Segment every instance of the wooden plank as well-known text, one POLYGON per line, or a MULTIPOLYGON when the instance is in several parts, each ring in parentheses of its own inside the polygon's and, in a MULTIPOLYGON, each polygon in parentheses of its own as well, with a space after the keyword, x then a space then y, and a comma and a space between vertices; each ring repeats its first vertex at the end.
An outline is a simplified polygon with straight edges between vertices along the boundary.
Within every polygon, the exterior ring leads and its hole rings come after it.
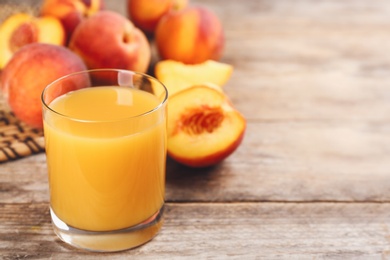
MULTIPOLYGON (((240 148, 223 163, 215 167, 203 169, 193 169, 182 166, 170 160, 167 165, 167 201, 390 201, 390 161, 388 157, 390 149, 390 137, 387 133, 390 125, 378 126, 360 123, 302 122, 265 122, 267 123, 249 123, 247 134, 240 148)), ((13 162, 0 164, 0 180, 1 202, 15 203, 42 202, 48 201, 47 173, 45 156, 42 154, 13 162)))
POLYGON ((215 10, 221 17, 226 29, 226 47, 224 60, 234 65, 235 70, 232 78, 225 88, 235 104, 248 119, 269 120, 361 120, 387 122, 390 103, 389 89, 390 75, 387 71, 390 66, 390 54, 383 51, 390 41, 390 36, 387 32, 390 25, 388 17, 390 6, 388 1, 377 1, 374 7, 367 1, 316 1, 305 0, 298 3, 284 0, 276 1, 255 1, 238 6, 226 3, 226 8, 217 8, 216 1, 203 1, 207 5, 215 3, 215 10))
MULTIPOLYGON (((167 201, 389 201, 390 139, 388 134, 390 123, 387 111, 390 111, 389 80, 390 74, 384 72, 388 66, 389 54, 383 52, 390 36, 384 32, 390 22, 388 18, 389 1, 379 1, 377 5, 367 8, 367 1, 359 0, 351 2, 323 1, 314 8, 311 1, 307 0, 294 4, 287 0, 269 1, 255 1, 241 6, 228 1, 223 8, 219 8, 219 1, 195 1, 210 7, 221 16, 226 28, 227 44, 224 60, 234 64, 235 72, 232 79, 225 88, 235 105, 248 119, 248 129, 242 146, 224 163, 214 168, 197 170, 183 167, 171 161, 168 162, 167 185, 167 201), (243 14, 237 19, 231 19, 236 13, 243 14), (333 16, 347 11, 348 15, 333 16)), ((0 165, 0 184, 3 202, 46 202, 48 198, 44 154, 13 163, 0 165)), ((124 12, 124 1, 111 2, 109 7, 124 12)))
POLYGON ((63 259, 78 259, 92 258, 97 259, 122 259, 127 256, 136 259, 243 259, 295 259, 350 259, 385 258, 390 257, 389 245, 390 223, 390 204, 384 203, 235 203, 228 204, 210 203, 182 204, 168 203, 166 207, 165 223, 161 233, 149 243, 136 249, 114 254, 102 254, 90 253, 75 249, 60 241, 51 230, 49 212, 46 204, 0 204, 0 249, 3 259, 34 259, 38 258, 63 259))
POLYGON ((181 201, 191 200, 212 201, 297 201, 388 201, 390 185, 390 161, 388 157, 390 149, 390 139, 386 132, 369 130, 366 125, 357 124, 297 123, 271 123, 267 124, 250 124, 246 138, 239 150, 219 166, 206 170, 195 170, 182 167, 176 164, 168 165, 168 179, 167 183, 169 199, 181 201))
MULTIPOLYGON (((270 1, 249 1, 237 7, 234 1, 224 2, 224 8, 220 8, 220 0, 206 1, 196 0, 192 4, 203 4, 217 13, 224 25, 226 36, 226 47, 223 60, 234 65, 235 71, 231 80, 225 88, 236 106, 249 119, 273 120, 338 119, 364 119, 376 121, 388 121, 386 112, 389 108, 388 84, 383 82, 390 82, 390 76, 386 71, 389 66, 390 54, 383 51, 390 40, 390 35, 385 32, 390 25, 388 18, 389 3, 385 0, 377 1, 375 6, 367 5, 367 1, 363 0, 350 1, 346 3, 328 0, 313 4, 311 0, 299 1, 299 5, 286 0, 270 1)), ((108 1, 107 8, 126 15, 126 1, 108 1)))
MULTIPOLYGON (((369 259, 390 259, 390 161, 389 112, 390 52, 386 52, 390 40, 389 27, 390 2, 386 0, 369 1, 365 0, 344 1, 330 0, 267 0, 238 2, 234 0, 191 0, 193 4, 205 4, 221 17, 226 33, 226 48, 223 60, 234 65, 235 71, 225 89, 234 104, 248 118, 248 130, 242 146, 222 164, 209 169, 190 169, 168 160, 166 222, 161 234, 150 243, 136 249, 115 254, 94 254, 73 249, 57 239, 51 229, 48 207, 48 190, 44 153, 14 162, 0 164, 0 254, 2 259, 84 259, 88 258, 133 259, 369 259)), ((125 14, 125 0, 107 1, 108 8, 125 14)))

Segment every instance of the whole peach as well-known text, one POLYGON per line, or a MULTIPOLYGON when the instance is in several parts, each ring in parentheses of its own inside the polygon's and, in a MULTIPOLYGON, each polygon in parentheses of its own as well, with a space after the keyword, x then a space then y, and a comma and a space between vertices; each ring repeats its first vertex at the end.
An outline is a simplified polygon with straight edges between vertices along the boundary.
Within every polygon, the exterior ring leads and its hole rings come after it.
POLYGON ((81 21, 95 13, 99 11, 104 9, 105 5, 104 0, 44 0, 40 11, 42 15, 49 15, 58 18, 62 23, 66 32, 67 41, 69 40, 74 30, 81 21))
POLYGON ((171 10, 180 10, 186 7, 188 3, 188 0, 127 0, 127 10, 130 17, 133 23, 142 30, 149 35, 153 34, 155 30, 160 19, 171 10))
POLYGON ((179 11, 174 11, 170 12, 163 17, 158 24, 155 34, 155 38, 158 52, 162 59, 170 59, 189 64, 201 63, 209 59, 218 60, 221 58, 224 46, 224 34, 222 26, 218 17, 211 11, 205 7, 197 6, 192 6, 179 11))
POLYGON ((142 31, 134 26, 132 22, 124 16, 112 11, 100 11, 85 20, 77 27, 72 36, 69 44, 69 48, 79 55, 85 62, 88 68, 92 69, 103 68, 112 68, 125 69, 142 72, 146 72, 150 63, 151 57, 151 52, 150 45, 146 37, 142 31))
MULTIPOLYGON (((43 90, 47 85, 58 78, 67 74, 87 69, 85 65, 79 57, 63 46, 59 46, 50 44, 38 43, 31 43, 19 49, 7 64, 2 73, 1 84, 4 95, 11 109, 18 118, 25 123, 37 128, 43 128, 41 102, 40 96, 43 90)), ((68 91, 73 89, 66 89, 68 91)))

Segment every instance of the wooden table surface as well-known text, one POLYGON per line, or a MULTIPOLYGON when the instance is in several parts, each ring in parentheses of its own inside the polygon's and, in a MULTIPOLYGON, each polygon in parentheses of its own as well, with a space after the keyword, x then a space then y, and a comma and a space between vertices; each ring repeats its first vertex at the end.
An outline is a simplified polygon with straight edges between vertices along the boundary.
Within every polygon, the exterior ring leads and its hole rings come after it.
MULTIPOLYGON (((236 152, 220 165, 206 169, 190 169, 168 160, 167 171, 165 224, 160 234, 148 244, 132 250, 109 254, 90 253, 72 248, 59 240, 52 231, 48 205, 48 188, 45 155, 40 154, 0 165, 0 258, 7 259, 243 259, 390 259, 390 17, 390 1, 386 0, 243 0, 192 0, 192 3, 200 3, 215 11, 222 21, 226 35, 226 47, 222 61, 234 65, 234 74, 225 89, 236 107, 248 119, 247 131, 242 144, 236 152)), ((125 13, 125 0, 106 1, 109 9, 125 13)))

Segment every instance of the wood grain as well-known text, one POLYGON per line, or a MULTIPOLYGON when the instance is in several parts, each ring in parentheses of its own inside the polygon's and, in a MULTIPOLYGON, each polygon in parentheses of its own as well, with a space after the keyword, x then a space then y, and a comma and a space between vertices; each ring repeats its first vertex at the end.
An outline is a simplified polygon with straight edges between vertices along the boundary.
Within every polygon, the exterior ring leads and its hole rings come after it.
POLYGON ((72 259, 121 259, 130 257, 134 259, 240 259, 299 259, 385 259, 390 256, 389 246, 390 232, 390 204, 372 203, 233 203, 228 205, 219 203, 168 203, 166 207, 165 224, 160 234, 149 243, 133 250, 112 254, 90 253, 72 248, 59 240, 52 232, 47 204, 35 204, 0 204, 0 210, 7 213, 0 215, 0 223, 6 223, 5 228, 0 229, 0 249, 3 259, 69 259, 70 255, 72 259))
MULTIPOLYGON (((234 65, 233 76, 224 89, 237 109, 241 111, 248 120, 246 135, 240 148, 222 164, 207 169, 190 169, 168 159, 166 196, 167 202, 166 221, 162 232, 152 242, 133 250, 115 254, 93 254, 76 250, 59 241, 51 231, 48 209, 48 192, 45 155, 43 153, 0 165, 0 255, 5 259, 99 259, 103 258, 118 259, 128 258, 137 259, 390 259, 390 52, 386 51, 390 40, 390 1, 350 0, 346 1, 326 0, 251 0, 245 1, 223 0, 192 0, 192 4, 201 4, 210 8, 220 17, 225 29, 226 43, 223 61, 234 65)), ((107 8, 125 14, 125 0, 107 1, 107 8)))
MULTIPOLYGON (((314 124, 292 123, 254 123, 248 125, 247 135, 240 149, 222 164, 208 169, 193 169, 182 166, 170 160, 168 161, 167 176, 167 201, 174 201, 327 201, 373 201, 384 202, 390 200, 390 183, 389 178, 390 160, 388 160, 389 136, 384 132, 377 132, 367 131, 366 125, 356 124, 344 124, 318 123, 314 124)), ((43 202, 48 200, 47 189, 45 155, 37 156, 2 165, 0 169, 0 187, 14 187, 12 191, 3 196, 3 201, 12 202, 43 202)))

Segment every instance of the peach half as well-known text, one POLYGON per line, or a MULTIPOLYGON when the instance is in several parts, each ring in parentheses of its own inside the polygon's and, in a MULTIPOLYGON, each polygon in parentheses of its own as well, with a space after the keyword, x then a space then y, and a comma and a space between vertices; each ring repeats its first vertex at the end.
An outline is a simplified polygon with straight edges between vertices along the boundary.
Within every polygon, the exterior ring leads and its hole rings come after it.
POLYGON ((188 64, 194 64, 203 62, 210 59, 217 60, 221 58, 224 47, 224 34, 221 22, 217 16, 210 10, 205 7, 197 6, 190 6, 179 11, 172 11, 163 16, 157 26, 155 33, 155 40, 158 52, 161 59, 170 59, 182 62, 188 64))
POLYGON ((188 0, 127 0, 127 10, 130 17, 133 23, 139 28, 149 35, 153 34, 156 28, 158 23, 163 16, 172 10, 180 10, 186 7, 188 3, 188 0))
POLYGON ((26 13, 15 13, 6 19, 0 26, 0 69, 4 68, 4 67, 18 49, 27 44, 36 42, 47 43, 58 45, 63 45, 65 42, 65 34, 64 29, 61 23, 58 19, 49 16, 35 17, 26 13))
POLYGON ((140 29, 136 28, 132 22, 121 14, 111 11, 105 10, 95 14, 81 22, 74 32, 69 43, 69 48, 80 56, 85 62, 88 68, 92 69, 105 68, 109 68, 126 69, 141 72, 146 72, 149 66, 151 58, 151 50, 149 42, 144 34, 140 29))
POLYGON ((66 42, 68 42, 74 30, 78 25, 81 21, 95 13, 105 8, 105 4, 103 0, 44 0, 42 3, 41 9, 40 11, 41 15, 49 15, 58 18, 61 22, 64 27, 66 34, 66 42))
POLYGON ((246 120, 231 104, 226 95, 222 92, 204 85, 197 85, 181 91, 170 97, 168 113, 168 155, 178 162, 191 167, 205 167, 214 165, 220 162, 233 153, 240 144, 243 138, 246 127, 246 120))
POLYGON ((170 95, 176 94, 175 93, 191 86, 206 83, 210 83, 222 87, 230 78, 233 72, 233 67, 232 65, 212 60, 208 60, 202 63, 196 64, 184 64, 184 63, 172 60, 163 60, 156 63, 155 68, 155 75, 167 88, 170 95))
MULTIPOLYGON (((3 93, 9 105, 15 116, 25 123, 36 128, 42 128, 43 124, 42 119, 41 99, 40 99, 43 89, 50 83, 58 78, 70 73, 85 70, 86 66, 79 57, 64 46, 58 46, 50 44, 38 43, 31 43, 19 49, 4 68, 0 81, 3 93)), ((67 85, 63 90, 65 92, 87 86, 84 84, 67 85)))

